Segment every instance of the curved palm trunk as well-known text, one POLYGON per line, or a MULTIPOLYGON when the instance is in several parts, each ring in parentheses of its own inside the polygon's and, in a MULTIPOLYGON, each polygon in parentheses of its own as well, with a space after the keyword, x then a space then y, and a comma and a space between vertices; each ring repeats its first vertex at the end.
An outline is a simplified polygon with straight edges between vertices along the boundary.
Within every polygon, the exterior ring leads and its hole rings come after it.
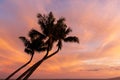
POLYGON ((42 59, 36 63, 15 80, 19 80, 22 79, 24 77, 24 80, 28 79, 30 76, 40 66, 41 63, 47 59, 53 56, 54 55, 59 51, 59 48, 52 54, 51 55, 47 56, 46 57, 44 56, 44 59, 42 59), (25 76, 25 77, 24 76, 25 76))
POLYGON ((5 80, 8 80, 19 71, 26 66, 32 61, 34 55, 35 54, 31 55, 31 57, 29 61, 25 64, 19 68, 7 77, 5 80))
POLYGON ((25 76, 24 80, 27 80, 32 74, 40 65, 41 63, 51 57, 57 53, 58 53, 59 49, 59 47, 55 52, 45 58, 45 59, 39 61, 39 63, 38 61, 36 65, 32 65, 35 67, 31 69, 29 73, 25 76))
POLYGON ((32 66, 28 69, 15 80, 21 80, 21 79, 25 77, 23 76, 26 76, 29 71, 34 68, 34 66, 38 65, 41 61, 42 64, 43 61, 47 56, 49 52, 49 48, 48 47, 47 52, 43 58, 37 62, 32 66))
MULTIPOLYGON (((24 77, 25 76, 29 73, 31 69, 32 69, 37 65, 38 65, 38 61, 36 65, 35 63, 34 65, 27 70, 15 80, 22 80, 24 77)), ((39 64, 41 64, 43 61, 43 59, 42 59, 39 64)))

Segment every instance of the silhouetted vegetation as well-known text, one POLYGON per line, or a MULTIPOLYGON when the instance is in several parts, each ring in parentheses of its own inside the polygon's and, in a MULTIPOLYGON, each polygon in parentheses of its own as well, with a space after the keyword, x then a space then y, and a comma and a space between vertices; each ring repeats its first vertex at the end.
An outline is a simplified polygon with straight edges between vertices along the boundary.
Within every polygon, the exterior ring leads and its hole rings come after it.
POLYGON ((32 56, 31 57, 29 61, 15 71, 6 78, 6 80, 8 80, 19 71, 26 66, 32 61, 34 54, 35 51, 39 52, 44 51, 47 49, 47 48, 44 43, 45 36, 41 33, 33 29, 29 32, 29 34, 30 40, 26 39, 28 38, 22 36, 18 38, 21 39, 23 42, 25 47, 24 51, 28 54, 32 56))
POLYGON ((21 41, 22 39, 25 45, 25 52, 27 52, 27 53, 32 55, 31 58, 33 55, 35 50, 36 51, 45 51, 46 49, 46 53, 42 59, 41 59, 32 66, 17 78, 17 80, 24 79, 24 80, 28 79, 33 72, 40 66, 40 64, 49 58, 53 56, 57 53, 62 49, 63 42, 74 42, 79 43, 79 41, 78 37, 74 36, 69 36, 69 33, 72 32, 71 28, 68 27, 65 23, 65 18, 62 17, 60 18, 56 21, 56 20, 53 14, 52 13, 51 11, 48 15, 43 14, 45 15, 39 14, 37 16, 38 20, 38 24, 39 24, 42 31, 40 32, 37 31, 33 29, 30 31, 29 32, 29 37, 31 38, 30 41, 28 40, 24 37, 20 37, 21 41), (56 45, 57 48, 56 51, 51 54, 48 52, 51 51, 53 49, 53 45, 56 45))

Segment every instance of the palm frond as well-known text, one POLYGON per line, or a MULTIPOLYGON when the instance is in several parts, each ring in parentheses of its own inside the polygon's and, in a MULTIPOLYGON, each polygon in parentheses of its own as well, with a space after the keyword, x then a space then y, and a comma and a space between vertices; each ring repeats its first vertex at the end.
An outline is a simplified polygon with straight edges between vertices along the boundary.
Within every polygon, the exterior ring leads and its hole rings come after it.
POLYGON ((40 47, 35 50, 38 52, 46 51, 47 49, 47 47, 40 47))
POLYGON ((67 35, 71 32, 72 32, 72 29, 71 28, 67 28, 65 32, 66 36, 67 35))
POLYGON ((38 13, 37 16, 37 18, 41 18, 42 16, 42 14, 38 13))
POLYGON ((52 12, 50 12, 48 16, 48 21, 50 24, 54 24, 52 23, 56 20, 55 19, 52 12))
POLYGON ((60 39, 57 44, 57 46, 60 50, 62 47, 62 41, 60 39))
POLYGON ((49 49, 50 50, 51 50, 55 41, 52 37, 48 39, 45 43, 45 46, 46 44, 49 49))
POLYGON ((30 45, 30 41, 25 37, 21 36, 18 38, 21 39, 26 47, 29 45, 30 45))
POLYGON ((35 39, 39 37, 42 39, 46 38, 44 37, 46 36, 34 29, 31 29, 33 30, 30 30, 29 35, 30 38, 34 38, 35 39))
POLYGON ((44 29, 45 30, 47 26, 46 27, 47 20, 47 16, 45 15, 43 15, 39 13, 37 16, 38 20, 38 25, 39 23, 40 27, 44 33, 44 29))
POLYGON ((79 41, 78 37, 74 36, 70 36, 64 39, 65 42, 75 42, 79 43, 79 41))
POLYGON ((33 51, 29 48, 25 48, 24 51, 25 52, 28 54, 32 55, 33 53, 33 51))
POLYGON ((60 23, 65 21, 65 19, 66 18, 62 17, 60 18, 59 18, 57 22, 60 23))

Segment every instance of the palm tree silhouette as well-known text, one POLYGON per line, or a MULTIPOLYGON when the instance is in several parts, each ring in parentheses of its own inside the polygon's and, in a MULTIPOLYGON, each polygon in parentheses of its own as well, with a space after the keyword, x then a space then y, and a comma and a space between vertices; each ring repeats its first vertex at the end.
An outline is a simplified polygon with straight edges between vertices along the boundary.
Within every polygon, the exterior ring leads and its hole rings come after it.
POLYGON ((65 20, 65 18, 62 18, 58 19, 56 23, 55 24, 55 19, 51 11, 48 15, 47 17, 47 15, 43 15, 39 14, 38 15, 39 24, 42 30, 44 35, 48 38, 46 42, 44 43, 48 45, 47 52, 45 56, 31 67, 27 70, 20 76, 16 79, 22 79, 24 76, 24 80, 28 79, 33 72, 38 68, 41 63, 54 55, 59 52, 59 51, 62 47, 62 43, 63 41, 66 42, 75 42, 79 43, 79 39, 75 36, 68 36, 69 33, 73 31, 69 28, 67 26, 64 22, 65 20), (56 41, 57 43, 57 50, 51 54, 49 54, 49 51, 52 49, 53 45, 56 41))
POLYGON ((29 61, 15 71, 6 78, 6 80, 8 80, 19 71, 26 66, 32 61, 34 54, 35 51, 42 52, 40 51, 45 51, 46 49, 43 39, 44 41, 45 37, 45 36, 39 32, 33 29, 29 32, 29 34, 30 40, 29 40, 25 37, 22 36, 18 38, 21 39, 23 42, 25 47, 24 51, 28 54, 32 56, 31 57, 29 61))

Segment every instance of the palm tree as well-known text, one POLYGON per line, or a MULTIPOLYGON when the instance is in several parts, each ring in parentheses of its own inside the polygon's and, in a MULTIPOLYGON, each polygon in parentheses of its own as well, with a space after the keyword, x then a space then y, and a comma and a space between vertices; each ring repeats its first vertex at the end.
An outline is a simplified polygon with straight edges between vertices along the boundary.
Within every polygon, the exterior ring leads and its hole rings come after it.
POLYGON ((28 54, 32 56, 31 57, 29 61, 15 71, 6 78, 6 80, 8 80, 19 71, 26 66, 32 61, 34 55, 34 51, 38 51, 38 52, 47 50, 46 49, 44 45, 43 47, 44 43, 43 41, 45 37, 45 36, 39 32, 33 29, 32 29, 29 34, 29 36, 31 40, 26 39, 28 38, 22 36, 18 38, 21 39, 23 42, 25 47, 24 51, 28 54))
MULTIPOLYGON (((39 23, 43 32, 48 38, 48 41, 47 39, 46 44, 48 44, 48 47, 46 55, 40 60, 31 67, 24 73, 23 72, 23 76, 20 77, 24 77, 25 80, 29 78, 32 73, 38 68, 41 63, 54 55, 59 52, 59 51, 62 47, 62 43, 63 41, 66 42, 75 42, 79 43, 79 39, 75 36, 68 36, 68 34, 72 31, 69 27, 68 29, 67 26, 64 22, 65 20, 64 18, 60 18, 56 23, 56 24, 54 23, 55 19, 52 13, 51 11, 48 16, 43 15, 43 17, 40 13, 38 17, 39 19, 39 23), (58 48, 54 53, 50 54, 49 53, 50 50, 52 49, 54 42, 57 42, 57 46, 58 48)), ((17 78, 20 79, 22 78, 17 78)))
MULTIPOLYGON (((45 56, 40 60, 42 60, 47 56, 49 52, 52 48, 53 44, 55 41, 52 40, 55 40, 51 38, 53 38, 52 35, 53 32, 52 32, 54 24, 55 19, 51 11, 48 16, 46 15, 44 15, 38 14, 37 18, 38 16, 38 23, 40 26, 42 30, 42 31, 46 38, 47 39, 45 45, 47 45, 48 49, 47 47, 47 52, 45 56), (52 28, 51 29, 51 27, 52 27, 52 28)), ((19 79, 17 80, 21 79, 28 73, 29 69, 26 71, 16 79, 19 79)), ((30 31, 29 33, 31 33, 30 31)))

